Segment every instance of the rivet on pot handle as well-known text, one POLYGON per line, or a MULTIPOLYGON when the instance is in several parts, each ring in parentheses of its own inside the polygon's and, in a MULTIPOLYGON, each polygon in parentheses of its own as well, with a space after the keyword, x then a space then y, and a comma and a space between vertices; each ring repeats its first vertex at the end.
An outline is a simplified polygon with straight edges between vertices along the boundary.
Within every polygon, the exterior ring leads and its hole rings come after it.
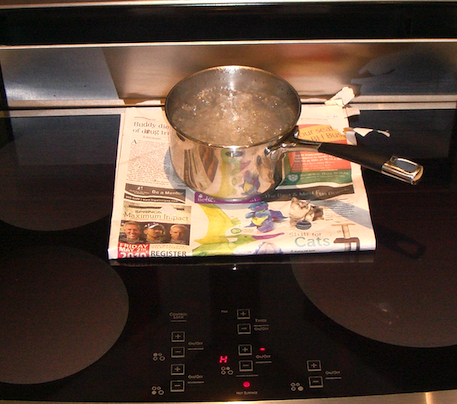
POLYGON ((273 160, 277 160, 285 153, 292 151, 311 151, 325 153, 359 164, 364 167, 408 183, 415 186, 421 179, 423 172, 423 167, 416 163, 401 157, 385 155, 384 153, 362 146, 358 146, 334 143, 318 142, 303 140, 298 138, 299 131, 297 127, 293 134, 286 139, 281 143, 266 150, 266 154, 270 156, 273 160))

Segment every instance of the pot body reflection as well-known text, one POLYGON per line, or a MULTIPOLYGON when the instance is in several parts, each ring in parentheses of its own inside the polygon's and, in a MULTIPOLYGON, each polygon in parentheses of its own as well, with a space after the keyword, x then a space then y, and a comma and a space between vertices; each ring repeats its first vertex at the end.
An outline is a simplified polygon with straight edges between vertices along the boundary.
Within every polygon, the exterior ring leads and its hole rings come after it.
POLYGON ((187 138, 175 131, 171 131, 170 140, 170 153, 173 166, 178 176, 192 189, 218 199, 229 201, 241 201, 264 193, 274 189, 281 183, 284 177, 282 160, 282 156, 277 159, 270 158, 269 147, 273 146, 276 142, 245 147, 220 147, 207 145, 187 138))

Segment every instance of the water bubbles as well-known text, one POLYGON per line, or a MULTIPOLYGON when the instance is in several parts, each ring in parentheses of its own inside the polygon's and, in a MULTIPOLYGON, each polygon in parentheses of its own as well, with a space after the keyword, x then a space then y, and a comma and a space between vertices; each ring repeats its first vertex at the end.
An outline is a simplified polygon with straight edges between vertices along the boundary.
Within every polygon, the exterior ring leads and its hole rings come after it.
POLYGON ((262 95, 251 91, 237 90, 226 87, 214 87, 201 90, 174 112, 171 119, 179 132, 208 144, 222 146, 247 146, 260 143, 283 134, 295 124, 295 112, 293 108, 280 98, 274 95, 262 95))

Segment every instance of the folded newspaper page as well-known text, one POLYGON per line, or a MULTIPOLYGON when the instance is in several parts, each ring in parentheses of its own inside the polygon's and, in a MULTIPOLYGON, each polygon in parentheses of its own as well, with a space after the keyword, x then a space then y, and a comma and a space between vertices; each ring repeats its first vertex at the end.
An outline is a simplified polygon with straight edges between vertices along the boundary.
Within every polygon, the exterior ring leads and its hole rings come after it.
MULTIPOLYGON (((169 155, 169 134, 172 129, 161 107, 128 108, 121 118, 113 207, 108 255, 110 259, 228 255, 293 254, 374 250, 376 245, 365 188, 359 166, 339 158, 316 152, 290 152, 284 159, 285 179, 275 191, 239 203, 227 203, 190 190, 175 174, 169 155)), ((309 140, 354 143, 354 133, 347 130, 348 124, 345 108, 339 105, 311 105, 303 107, 299 121, 300 137, 309 140)))

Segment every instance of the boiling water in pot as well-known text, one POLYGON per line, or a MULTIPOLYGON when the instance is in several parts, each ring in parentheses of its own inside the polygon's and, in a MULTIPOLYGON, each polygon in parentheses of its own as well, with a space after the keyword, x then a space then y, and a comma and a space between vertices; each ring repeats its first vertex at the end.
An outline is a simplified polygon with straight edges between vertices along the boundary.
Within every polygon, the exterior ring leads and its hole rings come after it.
POLYGON ((248 146, 264 142, 269 139, 282 135, 290 128, 290 123, 295 120, 296 112, 288 102, 273 94, 261 94, 246 90, 236 90, 215 86, 210 88, 205 88, 191 97, 179 108, 173 112, 172 118, 175 123, 179 125, 181 132, 192 138, 211 145, 230 146, 248 146))

